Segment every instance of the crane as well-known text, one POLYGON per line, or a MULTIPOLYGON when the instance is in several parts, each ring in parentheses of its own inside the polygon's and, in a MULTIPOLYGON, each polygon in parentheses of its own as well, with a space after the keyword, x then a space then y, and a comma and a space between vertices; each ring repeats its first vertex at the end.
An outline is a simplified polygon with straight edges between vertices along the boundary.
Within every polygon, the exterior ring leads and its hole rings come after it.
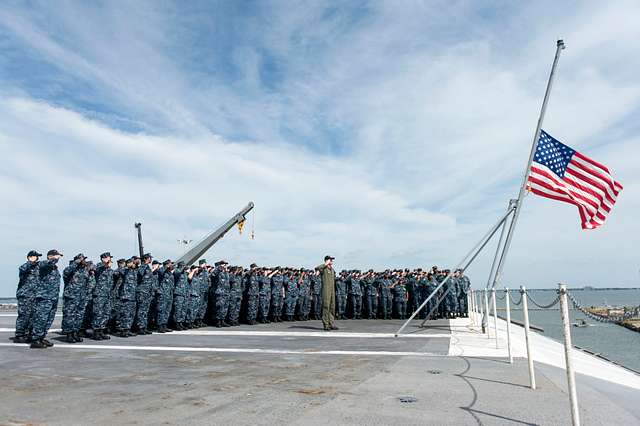
POLYGON ((188 266, 192 264, 229 231, 233 226, 237 225, 241 231, 246 219, 246 215, 254 208, 254 202, 250 202, 245 207, 231 218, 224 224, 206 236, 197 244, 178 259, 177 259, 176 263, 183 262, 188 266))

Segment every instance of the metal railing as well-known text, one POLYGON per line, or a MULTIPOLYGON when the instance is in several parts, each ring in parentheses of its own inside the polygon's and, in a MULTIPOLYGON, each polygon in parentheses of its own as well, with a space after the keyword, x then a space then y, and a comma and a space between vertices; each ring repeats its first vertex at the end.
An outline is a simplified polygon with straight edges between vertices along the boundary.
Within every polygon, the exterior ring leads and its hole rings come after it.
POLYGON ((548 303, 541 303, 534 298, 531 293, 523 285, 516 291, 506 288, 502 291, 502 295, 498 296, 495 289, 489 289, 471 290, 469 296, 469 305, 471 321, 474 326, 482 326, 482 333, 486 333, 488 338, 495 337, 497 348, 499 331, 497 320, 496 305, 496 300, 504 301, 504 308, 506 312, 506 330, 507 352, 509 363, 513 363, 511 323, 511 305, 522 305, 527 364, 531 389, 536 389, 536 379, 534 366, 531 333, 528 311, 530 303, 538 309, 548 310, 553 309, 559 310, 562 322, 564 352, 572 425, 580 425, 578 400, 572 354, 571 322, 569 312, 571 307, 592 319, 603 322, 616 323, 632 317, 637 313, 638 309, 629 311, 625 310, 624 315, 603 315, 585 308, 567 288, 566 284, 559 284, 555 299, 548 303), (492 331, 488 321, 478 323, 478 318, 488 318, 492 313, 494 317, 492 331), (519 297, 514 297, 514 293, 519 293, 519 297))

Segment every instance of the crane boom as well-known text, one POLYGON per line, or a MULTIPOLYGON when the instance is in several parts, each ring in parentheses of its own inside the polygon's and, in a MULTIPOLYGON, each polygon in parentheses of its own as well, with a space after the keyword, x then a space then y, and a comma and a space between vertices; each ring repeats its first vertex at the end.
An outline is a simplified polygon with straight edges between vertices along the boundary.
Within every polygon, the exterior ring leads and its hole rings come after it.
POLYGON ((188 266, 192 264, 220 239, 235 225, 244 221, 246 216, 254 207, 254 203, 249 201, 249 204, 220 227, 208 235, 201 241, 179 258, 176 262, 183 262, 188 266))

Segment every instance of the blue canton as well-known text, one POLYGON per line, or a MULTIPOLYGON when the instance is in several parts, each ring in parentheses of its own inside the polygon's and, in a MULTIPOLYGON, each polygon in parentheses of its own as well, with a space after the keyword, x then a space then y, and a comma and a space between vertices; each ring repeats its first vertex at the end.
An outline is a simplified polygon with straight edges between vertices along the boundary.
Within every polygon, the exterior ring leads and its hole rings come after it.
POLYGON ((534 161, 539 164, 545 166, 561 178, 564 177, 566 169, 575 151, 560 142, 542 130, 541 129, 538 145, 534 157, 534 161))

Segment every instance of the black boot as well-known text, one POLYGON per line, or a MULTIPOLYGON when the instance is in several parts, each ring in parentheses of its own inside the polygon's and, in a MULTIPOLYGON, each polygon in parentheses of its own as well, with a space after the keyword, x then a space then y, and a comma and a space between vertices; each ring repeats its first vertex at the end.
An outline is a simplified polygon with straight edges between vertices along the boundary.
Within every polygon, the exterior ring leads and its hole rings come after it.
POLYGON ((76 342, 83 342, 83 337, 81 337, 80 332, 74 332, 73 337, 74 338, 76 342))
POLYGON ((101 332, 101 336, 102 340, 110 340, 110 336, 106 333, 106 330, 102 330, 101 332))
POLYGON ((223 320, 221 321, 222 327, 230 327, 230 324, 227 323, 223 320))
POLYGON ((95 341, 102 340, 101 333, 101 331, 99 330, 94 330, 92 335, 91 338, 93 340, 97 340, 95 341))
POLYGON ((30 348, 36 348, 40 349, 48 347, 44 344, 44 343, 42 339, 36 339, 31 342, 30 348))
POLYGON ((54 346, 54 344, 45 338, 42 339, 42 340, 44 344, 48 347, 50 347, 54 346))
POLYGON ((69 333, 68 333, 66 338, 67 342, 72 344, 77 342, 76 341, 74 335, 75 334, 71 332, 69 333))
POLYGON ((13 340, 14 343, 19 344, 29 343, 30 340, 25 336, 15 336, 13 340))

